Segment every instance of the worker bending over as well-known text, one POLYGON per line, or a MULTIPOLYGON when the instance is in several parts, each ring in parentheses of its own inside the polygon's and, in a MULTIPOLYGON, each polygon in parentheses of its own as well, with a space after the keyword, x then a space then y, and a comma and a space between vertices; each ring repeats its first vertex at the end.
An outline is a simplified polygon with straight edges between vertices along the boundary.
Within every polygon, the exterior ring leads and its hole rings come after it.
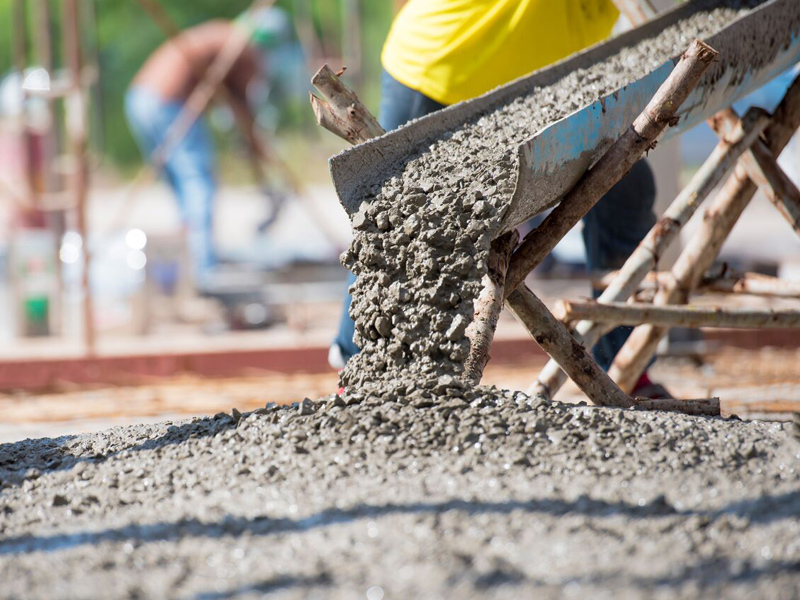
MULTIPOLYGON (((125 98, 125 112, 132 132, 146 160, 159 147, 203 75, 225 46, 236 36, 245 35, 239 21, 214 20, 186 29, 156 49, 135 76, 125 98)), ((179 211, 187 234, 193 280, 196 287, 202 291, 207 287, 216 261, 213 243, 213 201, 215 190, 215 153, 212 135, 204 118, 198 117, 184 137, 173 145, 163 164, 163 172, 177 199, 179 211)), ((274 20, 268 10, 240 16, 240 20, 250 19, 248 30, 252 30, 246 47, 229 70, 222 84, 225 93, 221 96, 228 102, 247 139, 253 144, 255 116, 264 98, 266 50, 271 47, 275 38, 274 20)))

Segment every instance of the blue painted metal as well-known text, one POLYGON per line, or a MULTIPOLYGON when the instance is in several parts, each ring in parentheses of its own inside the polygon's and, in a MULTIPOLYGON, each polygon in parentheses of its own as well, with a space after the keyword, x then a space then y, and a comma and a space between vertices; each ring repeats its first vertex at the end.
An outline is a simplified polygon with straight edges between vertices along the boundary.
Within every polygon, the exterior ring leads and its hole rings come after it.
MULTIPOLYGON (((581 176, 630 125, 641 112, 670 74, 678 59, 670 60, 631 84, 557 121, 539 132, 519 147, 519 168, 516 191, 499 231, 509 230, 556 203, 577 181, 581 176)), ((767 83, 800 61, 800 0, 773 0, 706 40, 713 47, 720 50, 721 72, 711 80, 705 77, 680 108, 678 126, 667 130, 661 140, 679 135, 767 83), (746 46, 739 47, 737 40, 748 34, 755 35, 749 28, 760 29, 759 35, 780 35, 780 43, 764 44, 763 55, 741 55, 752 50, 746 46), (788 16, 783 32, 771 26, 783 6, 788 16)))
MULTIPOLYGON (((342 152, 330 160, 331 176, 342 204, 349 214, 355 213, 370 188, 397 174, 408 159, 444 135, 480 114, 490 111, 538 87, 551 85, 574 70, 587 68, 689 16, 714 4, 713 0, 700 0, 686 3, 643 26, 472 100, 446 108, 378 138, 342 152)), ((677 58, 665 63, 629 85, 548 126, 520 146, 516 190, 496 235, 512 228, 556 203, 591 165, 630 125, 672 71, 677 58)), ((800 60, 800 0, 768 0, 705 41, 720 53, 719 58, 681 108, 679 126, 667 132, 665 137, 671 137, 701 122, 777 76, 800 60)))

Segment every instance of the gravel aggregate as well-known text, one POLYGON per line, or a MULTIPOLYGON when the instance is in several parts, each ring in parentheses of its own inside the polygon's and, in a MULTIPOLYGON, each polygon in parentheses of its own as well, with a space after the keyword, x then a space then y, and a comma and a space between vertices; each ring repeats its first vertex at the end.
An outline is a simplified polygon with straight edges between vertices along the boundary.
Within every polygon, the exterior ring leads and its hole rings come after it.
POLYGON ((316 401, 176 423, 112 429, 104 433, 0 445, 0 598, 257 598, 266 593, 278 598, 437 598, 591 597, 596 598, 797 598, 800 587, 800 442, 790 435, 791 425, 546 403, 489 387, 431 402, 418 398, 388 401, 382 396, 329 397, 316 401))

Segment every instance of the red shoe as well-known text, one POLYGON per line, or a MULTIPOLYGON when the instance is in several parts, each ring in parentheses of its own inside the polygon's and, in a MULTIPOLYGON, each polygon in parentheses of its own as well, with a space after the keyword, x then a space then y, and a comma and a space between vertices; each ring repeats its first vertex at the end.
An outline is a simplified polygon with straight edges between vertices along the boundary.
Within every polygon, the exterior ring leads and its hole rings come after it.
POLYGON ((630 396, 637 398, 656 399, 674 399, 674 397, 662 384, 653 382, 650 379, 646 372, 639 378, 630 396))

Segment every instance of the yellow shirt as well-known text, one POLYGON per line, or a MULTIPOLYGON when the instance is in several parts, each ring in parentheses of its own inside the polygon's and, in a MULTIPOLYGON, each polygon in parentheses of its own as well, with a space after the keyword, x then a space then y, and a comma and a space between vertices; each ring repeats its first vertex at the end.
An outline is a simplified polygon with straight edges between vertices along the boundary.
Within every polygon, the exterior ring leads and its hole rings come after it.
POLYGON ((383 67, 398 81, 440 103, 449 104, 472 98, 516 78, 547 65, 608 37, 619 13, 611 0, 409 0, 396 17, 382 52, 383 67))

